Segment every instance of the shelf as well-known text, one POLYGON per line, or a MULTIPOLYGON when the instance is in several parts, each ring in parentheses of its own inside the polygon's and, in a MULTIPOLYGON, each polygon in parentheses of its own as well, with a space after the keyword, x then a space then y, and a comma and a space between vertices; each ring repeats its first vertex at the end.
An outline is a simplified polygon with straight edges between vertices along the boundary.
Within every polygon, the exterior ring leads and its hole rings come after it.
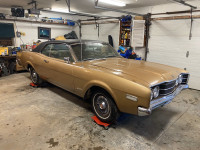
MULTIPOLYGON (((14 21, 23 22, 34 23, 38 24, 36 23, 41 24, 48 24, 53 25, 51 24, 55 25, 58 25, 71 26, 63 23, 46 22, 38 21, 25 20, 21 19, 0 19, 0 20, 9 21, 14 21)), ((72 26, 70 27, 75 27, 73 26, 72 26)))
POLYGON ((124 23, 131 23, 131 21, 124 21, 126 22, 121 22, 124 23))
POLYGON ((119 41, 119 45, 127 46, 128 45, 123 45, 125 44, 121 41, 125 41, 129 42, 130 40, 130 38, 124 38, 122 37, 125 37, 126 34, 130 35, 127 37, 130 37, 131 32, 132 32, 131 28, 132 24, 131 23, 133 22, 129 21, 123 22, 121 20, 120 25, 120 34, 119 41))
POLYGON ((124 38, 120 38, 123 40, 130 40, 130 38, 126 39, 124 38))
POLYGON ((122 27, 130 27, 132 26, 126 25, 122 25, 122 27))

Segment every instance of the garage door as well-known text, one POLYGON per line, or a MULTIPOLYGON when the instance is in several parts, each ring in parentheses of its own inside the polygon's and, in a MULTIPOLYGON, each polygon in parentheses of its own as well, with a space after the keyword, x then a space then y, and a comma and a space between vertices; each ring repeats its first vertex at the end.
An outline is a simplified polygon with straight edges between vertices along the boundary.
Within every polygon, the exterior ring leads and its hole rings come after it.
POLYGON ((164 21, 153 21, 152 24, 150 31, 149 52, 147 60, 151 62, 155 62, 159 63, 173 66, 184 69, 186 68, 190 73, 190 77, 189 86, 194 89, 200 90, 200 20, 194 20, 193 29, 193 35, 192 40, 189 40, 190 22, 190 20, 168 20, 164 21))

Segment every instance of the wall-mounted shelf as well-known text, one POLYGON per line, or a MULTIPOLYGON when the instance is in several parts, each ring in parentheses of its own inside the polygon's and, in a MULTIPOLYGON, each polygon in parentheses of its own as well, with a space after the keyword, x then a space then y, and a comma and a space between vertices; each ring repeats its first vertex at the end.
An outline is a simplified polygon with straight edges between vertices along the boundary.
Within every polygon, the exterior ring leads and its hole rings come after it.
MULTIPOLYGON (((69 26, 71 25, 69 25, 62 23, 49 22, 35 21, 30 20, 16 19, 0 19, 1 22, 1 20, 6 21, 11 21, 24 22, 30 23, 43 24, 57 25, 59 25, 69 26)), ((71 27, 75 27, 73 26, 71 26, 71 27)))
POLYGON ((130 45, 131 30, 131 26, 132 22, 130 21, 128 21, 124 22, 120 21, 120 32, 119 41, 119 45, 127 47, 131 46, 130 45))

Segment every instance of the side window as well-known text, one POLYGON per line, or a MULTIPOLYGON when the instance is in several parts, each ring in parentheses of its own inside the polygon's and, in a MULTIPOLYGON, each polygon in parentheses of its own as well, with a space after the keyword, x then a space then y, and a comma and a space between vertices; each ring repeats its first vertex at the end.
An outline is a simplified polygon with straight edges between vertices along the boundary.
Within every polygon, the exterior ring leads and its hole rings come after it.
POLYGON ((72 55, 71 55, 69 47, 65 44, 52 44, 52 47, 50 51, 50 56, 49 54, 50 57, 59 59, 64 60, 64 57, 69 57, 72 62, 73 60, 72 55))
POLYGON ((45 47, 41 52, 43 54, 47 56, 50 56, 50 52, 52 48, 52 46, 54 45, 50 44, 46 46, 45 47))

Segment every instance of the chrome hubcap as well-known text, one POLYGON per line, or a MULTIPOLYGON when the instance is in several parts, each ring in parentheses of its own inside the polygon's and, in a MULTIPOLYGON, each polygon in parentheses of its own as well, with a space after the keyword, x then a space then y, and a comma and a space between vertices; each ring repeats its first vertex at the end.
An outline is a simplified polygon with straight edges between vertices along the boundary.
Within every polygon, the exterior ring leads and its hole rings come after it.
POLYGON ((97 99, 97 104, 98 108, 101 113, 106 114, 108 111, 108 106, 107 99, 103 96, 99 96, 97 99))
POLYGON ((37 81, 37 74, 34 70, 32 73, 32 80, 35 84, 37 81))
POLYGON ((106 107, 106 106, 105 102, 103 102, 99 105, 100 109, 105 109, 106 107))

